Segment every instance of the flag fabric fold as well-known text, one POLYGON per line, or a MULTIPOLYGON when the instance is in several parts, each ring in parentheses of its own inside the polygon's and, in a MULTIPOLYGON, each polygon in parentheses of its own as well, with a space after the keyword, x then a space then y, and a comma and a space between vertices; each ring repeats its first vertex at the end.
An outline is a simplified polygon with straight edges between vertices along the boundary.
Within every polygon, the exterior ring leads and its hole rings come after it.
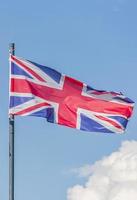
POLYGON ((95 132, 123 133, 127 125, 128 121, 132 114, 134 103, 132 100, 126 97, 122 93, 103 91, 97 90, 79 81, 67 76, 63 75, 55 70, 51 68, 41 65, 31 61, 27 60, 11 55, 10 58, 10 97, 9 114, 17 115, 22 116, 33 116, 42 117, 46 118, 48 122, 56 123, 62 125, 86 131, 95 132))

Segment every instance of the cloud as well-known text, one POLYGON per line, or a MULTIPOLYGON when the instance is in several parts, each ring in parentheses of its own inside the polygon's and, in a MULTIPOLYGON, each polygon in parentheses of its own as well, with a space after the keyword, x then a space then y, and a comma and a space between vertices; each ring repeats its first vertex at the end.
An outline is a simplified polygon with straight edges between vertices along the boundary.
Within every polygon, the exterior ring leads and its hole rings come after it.
POLYGON ((93 165, 87 165, 81 168, 72 170, 74 171, 74 172, 79 174, 79 176, 88 176, 88 180, 84 186, 80 185, 76 185, 73 187, 68 189, 67 196, 67 200, 137 200, 137 141, 124 141, 118 151, 115 152, 99 161, 98 161, 93 165))
POLYGON ((76 174, 80 177, 87 177, 92 174, 92 166, 90 165, 85 165, 85 166, 78 168, 71 169, 70 172, 76 174))

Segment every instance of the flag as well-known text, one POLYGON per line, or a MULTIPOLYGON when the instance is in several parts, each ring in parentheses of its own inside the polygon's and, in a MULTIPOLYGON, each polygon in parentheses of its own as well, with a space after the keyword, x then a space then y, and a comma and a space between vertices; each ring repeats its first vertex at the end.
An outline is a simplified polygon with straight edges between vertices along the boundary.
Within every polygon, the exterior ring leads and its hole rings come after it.
POLYGON ((133 108, 134 102, 120 93, 114 92, 102 91, 94 89, 88 85, 81 82, 68 76, 64 75, 53 69, 36 63, 31 61, 19 58, 15 56, 11 55, 10 58, 10 103, 9 114, 23 116, 33 116, 42 117, 46 118, 48 122, 55 123, 82 130, 92 132, 123 133, 126 127, 128 121, 131 116, 133 108))

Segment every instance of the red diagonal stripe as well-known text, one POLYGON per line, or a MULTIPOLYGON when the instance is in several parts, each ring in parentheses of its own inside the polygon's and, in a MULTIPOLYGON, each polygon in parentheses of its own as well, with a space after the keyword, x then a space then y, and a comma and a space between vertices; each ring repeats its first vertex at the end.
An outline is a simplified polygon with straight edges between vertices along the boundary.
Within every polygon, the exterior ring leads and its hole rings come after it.
POLYGON ((122 129, 122 125, 121 127, 119 124, 112 120, 107 118, 107 117, 95 115, 96 117, 104 121, 106 121, 110 123, 112 125, 117 128, 122 129))
POLYGON ((20 61, 22 60, 18 60, 15 56, 11 55, 11 61, 13 61, 14 63, 14 61, 23 68, 27 70, 27 71, 35 77, 40 81, 46 82, 44 81, 47 81, 42 78, 40 78, 42 77, 37 74, 38 73, 34 73, 36 72, 31 69, 26 65, 22 62, 20 61))
POLYGON ((39 108, 43 106, 50 106, 50 104, 49 104, 45 102, 46 103, 40 103, 36 105, 30 107, 22 110, 23 111, 16 112, 15 115, 22 115, 28 112, 30 112, 39 108))

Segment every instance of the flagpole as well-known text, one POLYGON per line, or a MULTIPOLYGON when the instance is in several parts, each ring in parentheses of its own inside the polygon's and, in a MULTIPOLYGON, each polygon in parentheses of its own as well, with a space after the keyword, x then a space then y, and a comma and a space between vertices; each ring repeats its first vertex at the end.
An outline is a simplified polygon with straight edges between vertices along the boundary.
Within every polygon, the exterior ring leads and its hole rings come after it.
MULTIPOLYGON (((9 118, 9 200, 14 200, 14 115, 10 115, 9 118)), ((12 42, 9 46, 9 51, 10 55, 15 55, 15 44, 13 43, 12 42)))

